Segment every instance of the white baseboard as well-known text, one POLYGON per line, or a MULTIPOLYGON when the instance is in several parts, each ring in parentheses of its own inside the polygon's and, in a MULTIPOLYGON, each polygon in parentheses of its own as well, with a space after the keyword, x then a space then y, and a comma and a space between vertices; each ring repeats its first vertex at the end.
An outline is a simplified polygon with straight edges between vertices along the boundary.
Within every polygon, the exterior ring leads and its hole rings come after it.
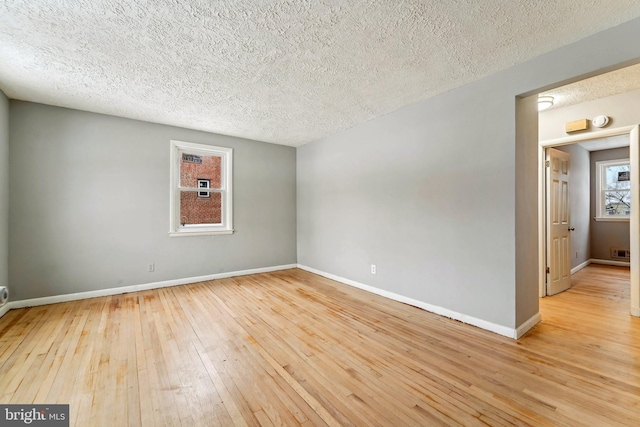
MULTIPOLYGON (((518 330, 500 325, 454 311, 449 309, 424 302, 367 285, 348 279, 318 270, 304 265, 298 264, 298 268, 308 271, 315 274, 367 291, 393 300, 411 305, 439 315, 463 322, 507 337, 517 339, 518 337, 518 330)), ((540 320, 538 315, 538 319, 528 327, 523 329, 522 335, 540 320)), ((526 322, 523 325, 530 323, 534 317, 526 322)))
POLYGON ((589 259, 590 263, 597 264, 605 265, 618 266, 630 267, 630 262, 616 261, 611 260, 593 259, 589 259))
POLYGON ((571 270, 570 274, 572 275, 591 264, 592 262, 592 260, 590 259, 573 268, 571 270))
POLYGON ((640 307, 631 307, 631 308, 630 312, 632 316, 636 317, 640 317, 640 307))
POLYGON ((609 265, 616 266, 630 267, 630 262, 617 261, 611 260, 594 259, 590 259, 571 269, 571 275, 572 275, 591 264, 609 265))
POLYGON ((58 303, 91 298, 114 295, 181 285, 211 280, 255 274, 296 268, 298 264, 290 264, 284 265, 229 272, 179 279, 113 288, 52 296, 14 301, 10 301, 0 308, 0 317, 10 310, 14 309, 58 303))
POLYGON ((516 334, 515 338, 518 339, 520 338, 533 327, 538 323, 541 321, 541 314, 538 312, 526 321, 519 326, 516 330, 516 334))
POLYGON ((0 318, 5 314, 11 309, 10 302, 7 302, 6 304, 1 307, 0 308, 0 318))

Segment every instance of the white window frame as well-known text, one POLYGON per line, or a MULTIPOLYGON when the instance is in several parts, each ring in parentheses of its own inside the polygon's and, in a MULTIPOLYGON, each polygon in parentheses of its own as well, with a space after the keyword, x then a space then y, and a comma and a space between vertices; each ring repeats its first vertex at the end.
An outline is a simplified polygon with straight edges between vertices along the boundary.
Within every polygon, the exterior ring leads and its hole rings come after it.
POLYGON ((233 225, 233 205, 232 180, 233 150, 229 148, 181 141, 171 140, 170 145, 170 229, 168 234, 172 237, 183 236, 216 235, 232 234, 234 232, 233 225), (216 156, 221 157, 221 189, 206 189, 207 192, 221 193, 221 202, 222 206, 221 217, 221 224, 193 224, 181 225, 180 220, 180 192, 185 191, 203 192, 203 188, 188 188, 180 187, 180 165, 183 153, 207 156, 216 156))
MULTIPOLYGON (((630 219, 630 215, 610 216, 606 215, 606 206, 605 208, 606 200, 605 194, 606 188, 606 168, 613 166, 617 166, 630 165, 630 159, 620 159, 595 162, 596 184, 596 215, 595 220, 598 221, 621 222, 628 222, 630 219)), ((632 203, 637 203, 637 201, 632 200, 632 203)))

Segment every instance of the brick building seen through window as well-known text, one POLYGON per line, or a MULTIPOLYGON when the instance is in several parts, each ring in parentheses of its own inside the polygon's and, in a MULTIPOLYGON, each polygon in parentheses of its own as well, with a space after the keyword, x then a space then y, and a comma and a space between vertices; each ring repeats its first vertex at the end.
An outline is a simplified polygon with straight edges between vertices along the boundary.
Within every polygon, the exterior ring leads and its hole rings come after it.
MULTIPOLYGON (((209 192, 208 197, 205 196, 206 192, 184 191, 180 193, 180 224, 220 224, 222 220, 222 198, 221 193, 209 192)), ((222 182, 222 174, 221 157, 217 156, 183 156, 180 162, 180 187, 220 189, 222 182), (208 188, 202 181, 208 181, 208 188)))

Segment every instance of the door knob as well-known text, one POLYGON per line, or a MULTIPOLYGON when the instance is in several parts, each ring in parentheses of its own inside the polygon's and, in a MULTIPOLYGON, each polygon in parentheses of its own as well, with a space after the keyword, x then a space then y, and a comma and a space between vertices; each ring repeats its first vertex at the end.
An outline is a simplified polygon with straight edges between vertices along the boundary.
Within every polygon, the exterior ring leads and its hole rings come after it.
POLYGON ((570 227, 569 226, 568 231, 573 231, 576 229, 574 227, 570 227))

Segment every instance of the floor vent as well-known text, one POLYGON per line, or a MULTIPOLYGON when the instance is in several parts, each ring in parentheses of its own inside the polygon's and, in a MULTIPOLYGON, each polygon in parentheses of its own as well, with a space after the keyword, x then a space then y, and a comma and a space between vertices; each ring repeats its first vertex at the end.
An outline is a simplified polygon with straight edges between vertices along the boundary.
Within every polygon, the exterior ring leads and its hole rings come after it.
POLYGON ((614 248, 615 249, 611 249, 611 258, 620 259, 627 259, 627 261, 630 257, 630 251, 626 249, 622 249, 614 248))

